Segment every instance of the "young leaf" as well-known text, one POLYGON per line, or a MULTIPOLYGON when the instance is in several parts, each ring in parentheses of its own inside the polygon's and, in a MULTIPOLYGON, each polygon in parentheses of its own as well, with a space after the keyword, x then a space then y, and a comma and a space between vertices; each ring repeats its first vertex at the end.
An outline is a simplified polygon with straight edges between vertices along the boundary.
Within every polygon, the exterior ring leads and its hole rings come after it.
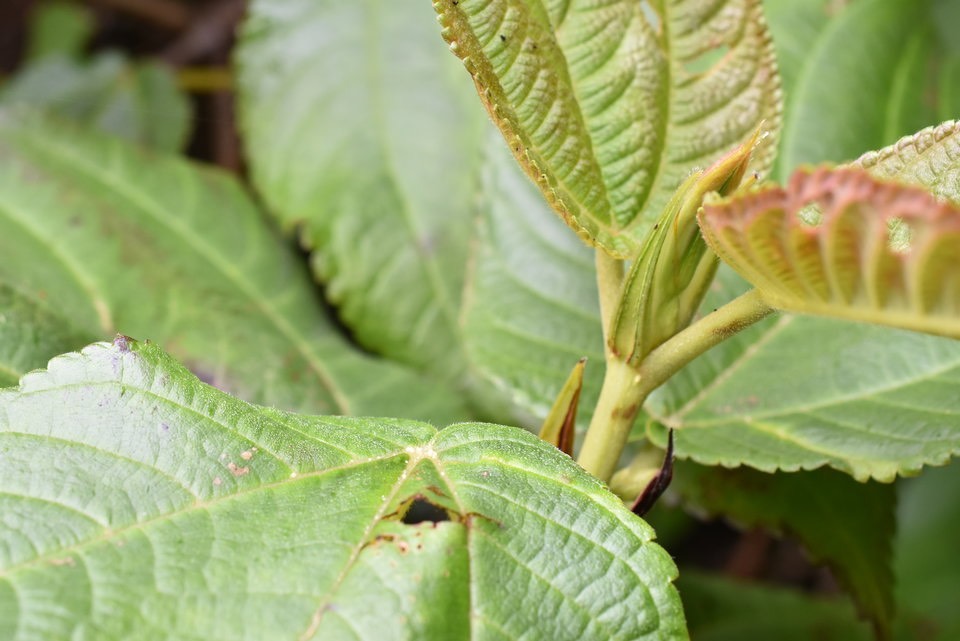
POLYGON ((587 359, 582 357, 574 366, 543 423, 538 436, 546 442, 553 445, 569 456, 573 456, 575 439, 575 430, 580 396, 582 391, 584 371, 587 359))
MULTIPOLYGON (((677 458, 690 458, 707 465, 747 465, 765 471, 811 469, 828 464, 861 480, 872 478, 889 481, 899 474, 912 474, 925 465, 941 465, 960 450, 960 414, 953 393, 960 378, 960 341, 878 326, 814 317, 785 314, 766 319, 724 342, 688 365, 649 398, 646 409, 660 424, 675 428, 677 458)), ((706 312, 742 293, 747 286, 730 269, 721 267, 716 284, 703 305, 706 312)), ((663 448, 667 431, 654 422, 648 426, 648 435, 663 448)))
POLYGON ((232 176, 169 156, 146 154, 118 140, 35 119, 0 115, 0 279, 31 297, 44 299, 86 334, 100 337, 120 332, 164 341, 176 355, 211 382, 245 398, 285 408, 338 413, 411 415, 441 421, 463 418, 463 411, 453 394, 398 367, 362 356, 343 340, 323 312, 309 277, 232 176))
MULTIPOLYGON (((586 240, 621 258, 632 258, 669 197, 694 168, 704 166, 749 137, 764 119, 770 131, 778 131, 780 98, 774 56, 758 0, 719 0, 711 3, 677 0, 655 3, 620 0, 600 4, 580 2, 546 4, 538 0, 433 0, 447 41, 473 77, 485 106, 502 131, 514 155, 562 218, 586 240)), ((763 171, 769 166, 772 146, 757 154, 756 168, 763 171)))
POLYGON ((678 463, 673 488, 683 499, 684 505, 710 515, 721 515, 746 528, 762 527, 794 537, 803 545, 814 561, 828 565, 838 580, 850 592, 862 615, 870 620, 883 638, 889 638, 894 612, 892 557, 892 547, 895 528, 894 508, 896 501, 896 490, 892 484, 860 483, 839 472, 827 469, 792 474, 780 473, 772 475, 744 468, 732 470, 716 467, 704 467, 689 463, 678 463))
POLYGON ((123 639, 159 635, 178 638, 231 639, 466 639, 533 636, 546 639, 685 639, 686 633, 670 557, 651 540, 653 531, 568 458, 522 429, 464 423, 441 431, 423 423, 396 420, 306 417, 249 405, 201 383, 154 346, 119 337, 112 345, 101 343, 51 361, 48 371, 27 374, 19 388, 0 391, 0 592, 0 636, 54 640, 84 637, 123 639), (414 501, 433 503, 439 521, 414 523, 405 506, 414 501))
POLYGON ((465 368, 459 319, 474 219, 481 144, 490 126, 466 79, 439 39, 429 5, 423 2, 312 0, 287 0, 280 6, 273 0, 252 1, 238 44, 240 110, 254 183, 286 230, 300 228, 300 240, 310 251, 314 274, 325 283, 327 296, 359 342, 378 353, 448 377, 462 374, 465 368))
POLYGON ((877 180, 862 170, 851 168, 798 170, 786 188, 773 187, 705 205, 698 216, 706 240, 718 255, 756 287, 771 306, 785 310, 869 322, 960 338, 960 268, 954 259, 960 252, 960 208, 943 203, 922 189, 877 180))
POLYGON ((863 168, 878 178, 892 179, 909 184, 921 186, 939 198, 950 201, 960 207, 960 120, 941 123, 905 137, 889 147, 864 154, 852 164, 863 168))

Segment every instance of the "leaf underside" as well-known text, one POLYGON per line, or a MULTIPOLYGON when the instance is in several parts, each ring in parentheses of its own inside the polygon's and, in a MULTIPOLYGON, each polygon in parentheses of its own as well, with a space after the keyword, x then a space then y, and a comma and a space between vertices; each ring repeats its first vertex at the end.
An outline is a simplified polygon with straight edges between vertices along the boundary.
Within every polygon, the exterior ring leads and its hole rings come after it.
POLYGON ((440 639, 519 638, 532 633, 548 639, 684 639, 686 634, 678 596, 670 583, 676 571, 668 555, 651 541, 652 530, 567 457, 520 429, 464 423, 441 431, 423 423, 401 420, 304 417, 246 404, 200 382, 153 345, 119 337, 112 345, 101 343, 51 361, 48 370, 25 375, 19 388, 0 391, 0 628, 0 638, 57 640, 84 637, 119 639, 166 637, 193 639, 440 639), (428 502, 445 518, 417 523, 403 515, 412 501, 428 502))
MULTIPOLYGON (((447 41, 473 77, 481 98, 519 162, 556 211, 588 242, 618 257, 632 257, 672 193, 694 168, 707 166, 728 149, 746 140, 763 120, 774 134, 780 126, 780 91, 774 55, 758 0, 674 1, 657 4, 658 14, 648 4, 625 0, 601 3, 524 0, 433 0, 447 41)), ((775 135, 756 156, 754 169, 763 172, 770 166, 775 135)))
POLYGON ((722 202, 705 205, 699 218, 706 239, 720 257, 754 285, 771 306, 784 310, 881 324, 952 337, 960 337, 960 266, 955 259, 960 253, 960 208, 939 201, 922 189, 876 180, 862 170, 849 168, 796 171, 787 188, 772 187, 722 202))

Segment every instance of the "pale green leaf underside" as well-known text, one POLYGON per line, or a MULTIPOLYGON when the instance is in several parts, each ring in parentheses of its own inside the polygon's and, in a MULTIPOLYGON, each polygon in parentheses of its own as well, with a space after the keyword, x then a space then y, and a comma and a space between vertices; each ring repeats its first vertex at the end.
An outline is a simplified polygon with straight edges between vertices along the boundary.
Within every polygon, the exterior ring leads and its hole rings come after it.
POLYGON ((130 141, 164 151, 178 151, 186 144, 192 124, 192 110, 190 100, 177 86, 173 73, 164 66, 151 62, 134 63, 118 53, 107 52, 83 61, 60 55, 45 57, 29 64, 3 86, 0 96, 0 107, 42 110, 91 128, 107 132, 130 141))
POLYGON ((851 168, 798 170, 786 188, 772 187, 706 204, 698 217, 705 238, 720 258, 753 284, 771 306, 784 310, 875 323, 958 338, 960 334, 960 267, 955 260, 960 253, 960 209, 937 200, 925 190, 877 180, 861 169, 851 168), (817 219, 814 224, 803 217, 808 211, 817 219))
POLYGON ((712 516, 721 515, 746 530, 761 527, 790 536, 801 543, 814 561, 830 566, 834 575, 851 593, 863 615, 873 621, 879 629, 889 631, 894 615, 892 547, 896 522, 894 516, 896 489, 892 484, 860 483, 837 471, 824 469, 809 472, 768 474, 744 468, 734 470, 681 463, 676 467, 672 489, 680 493, 685 503, 712 516))
MULTIPOLYGON (((828 465, 860 479, 892 480, 895 475, 913 473, 925 465, 941 465, 960 450, 960 408, 955 401, 960 384, 960 341, 869 325, 814 317, 783 314, 766 320, 728 340, 691 363, 652 396, 645 408, 661 423, 676 428, 676 454, 709 465, 748 465, 765 471, 810 469, 828 465)), ((742 280, 723 268, 715 289, 705 302, 704 309, 711 309, 744 290, 742 280)), ((666 444, 665 431, 653 424, 648 432, 660 445, 666 444)))
POLYGON ((287 229, 299 227, 301 242, 311 251, 312 269, 325 286, 325 293, 359 342, 374 351, 421 368, 453 376, 465 368, 458 322, 473 220, 480 158, 479 147, 489 124, 467 78, 436 35, 436 23, 427 2, 311 0, 252 1, 238 46, 239 100, 253 180, 271 210, 287 229))
POLYGON ((51 361, 48 370, 27 374, 19 389, 0 390, 0 506, 0 637, 47 641, 83 637, 103 639, 437 639, 645 639, 686 639, 680 601, 671 583, 676 571, 667 554, 650 540, 653 531, 569 459, 521 429, 466 423, 440 431, 424 423, 394 420, 305 417, 249 405, 201 383, 154 346, 120 338, 111 345, 101 343, 51 361), (447 508, 454 519, 436 524, 404 525, 395 516, 402 503, 420 495, 447 508))
POLYGON ((309 278, 294 255, 270 227, 234 178, 177 158, 143 153, 121 142, 40 120, 1 114, 0 131, 0 278, 29 297, 44 300, 86 335, 109 337, 117 332, 160 341, 203 378, 246 399, 286 408, 319 412, 408 416, 448 422, 463 416, 451 394, 399 368, 358 354, 343 340, 322 311, 309 278))
MULTIPOLYGON (((676 0, 657 4, 661 13, 647 12, 649 5, 629 0, 600 3, 529 0, 434 0, 445 38, 473 77, 485 106, 506 137, 515 156, 552 205, 585 240, 623 258, 635 255, 645 234, 676 187, 696 167, 702 168, 748 137, 764 119, 770 132, 779 130, 780 97, 775 62, 759 3, 752 0, 676 0)), ((756 168, 764 172, 772 160, 770 144, 755 159, 756 168)))

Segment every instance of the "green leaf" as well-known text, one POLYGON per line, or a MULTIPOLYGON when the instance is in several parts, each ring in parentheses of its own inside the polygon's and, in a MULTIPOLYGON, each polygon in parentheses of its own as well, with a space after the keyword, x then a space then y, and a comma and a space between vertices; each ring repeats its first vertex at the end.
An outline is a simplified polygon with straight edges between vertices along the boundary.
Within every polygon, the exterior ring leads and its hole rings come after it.
POLYGON ((878 180, 860 168, 797 170, 785 189, 775 186, 704 204, 698 219, 708 245, 728 264, 756 287, 768 305, 782 310, 875 323, 960 338, 960 269, 954 260, 960 251, 960 208, 940 201, 923 189, 878 180))
MULTIPOLYGON (((590 363, 605 363, 592 252, 574 237, 566 227, 552 214, 533 185, 519 171, 501 141, 490 137, 480 185, 478 206, 481 214, 470 284, 463 313, 463 332, 469 359, 476 371, 517 405, 540 417, 546 416, 572 366, 585 355, 590 363)), ((580 422, 587 421, 599 395, 603 367, 586 367, 581 398, 580 422)))
POLYGON ((84 636, 109 639, 166 637, 216 639, 456 639, 537 637, 547 639, 685 639, 686 633, 670 557, 651 540, 653 531, 566 456, 521 429, 465 423, 440 431, 424 423, 397 420, 306 417, 248 405, 200 382, 154 346, 122 338, 52 360, 47 371, 26 375, 19 389, 0 390, 0 503, 0 636, 57 640, 84 636), (417 498, 445 511, 450 520, 406 524, 399 516, 417 498))
POLYGON ((86 126, 104 131, 133 142, 165 151, 177 151, 185 145, 190 132, 192 116, 190 101, 177 87, 175 77, 166 67, 154 62, 133 63, 118 53, 106 52, 84 62, 61 56, 46 57, 30 64, 3 86, 0 96, 0 106, 31 111, 42 110, 86 126))
POLYGON ((779 641, 867 641, 871 639, 867 626, 857 622, 852 609, 848 604, 829 599, 812 597, 798 591, 764 584, 740 582, 692 572, 685 572, 678 583, 688 616, 691 637, 699 641, 743 641, 747 639, 775 639, 779 641))
POLYGON ((34 5, 29 27, 27 61, 33 61, 49 56, 60 55, 78 59, 93 34, 95 26, 94 17, 89 8, 81 6, 76 3, 56 0, 48 0, 34 5))
POLYGON ((459 374, 465 366, 458 322, 475 210, 481 144, 489 125, 456 63, 444 49, 428 6, 417 2, 404 4, 383 0, 344 3, 334 0, 262 0, 251 3, 238 48, 240 106, 254 183, 286 230, 300 227, 301 240, 312 252, 312 266, 339 314, 363 345, 396 359, 446 375, 459 374))
MULTIPOLYGON (((434 0, 445 38, 473 77, 483 102, 505 136, 514 155, 559 214, 586 240, 619 257, 632 257, 673 192, 694 168, 704 167, 737 144, 747 140, 763 119, 774 133, 779 128, 779 83, 772 49, 759 4, 750 0, 721 0, 707 4, 674 0, 654 5, 625 0, 602 3, 546 3, 536 0, 434 0)), ((757 155, 756 168, 764 172, 771 160, 771 147, 757 155)))
POLYGON ((322 412, 425 417, 444 422, 464 416, 456 398, 441 385, 429 384, 403 369, 361 355, 343 340, 323 312, 311 283, 294 253, 286 248, 233 177, 174 157, 145 153, 117 140, 38 120, 0 115, 0 278, 30 297, 46 300, 81 331, 101 338, 118 332, 160 341, 205 379, 246 399, 286 408, 322 412))
MULTIPOLYGON (((649 398, 646 408, 657 421, 676 429, 676 455, 708 465, 747 465, 764 471, 812 469, 826 464, 864 480, 871 478, 888 481, 898 474, 911 474, 927 464, 942 464, 960 449, 960 412, 954 403, 960 378, 960 342, 906 331, 828 319, 786 315, 766 319, 726 341, 691 363, 649 398)), ((746 285, 730 270, 723 269, 703 308, 708 311, 741 293, 746 285)), ((662 448, 666 442, 666 431, 654 422, 647 431, 662 448)))
POLYGON ((858 0, 837 11, 837 3, 802 0, 768 0, 772 31, 782 44, 778 49, 785 69, 786 106, 779 163, 779 177, 783 182, 799 165, 827 161, 849 161, 864 152, 893 142, 899 137, 937 121, 936 98, 940 83, 932 72, 943 54, 932 27, 935 22, 926 3, 909 0, 858 0), (801 69, 783 53, 787 47, 803 52, 801 69), (812 17, 820 4, 826 4, 819 10, 836 12, 835 16, 812 17), (795 44, 782 42, 787 32, 795 44))
POLYGON ((899 611, 897 637, 905 640, 920 639, 947 641, 960 637, 960 614, 956 606, 955 590, 960 580, 960 558, 956 553, 956 534, 960 529, 960 466, 954 464, 944 468, 926 470, 919 478, 905 480, 900 487, 900 501, 898 513, 898 535, 895 549, 896 594, 899 611))
POLYGON ((78 348, 90 342, 94 337, 73 327, 69 320, 38 299, 30 298, 0 282, 0 387, 15 385, 23 374, 33 369, 43 367, 49 359, 58 354, 78 348))
POLYGON ((830 566, 836 578, 850 591, 863 615, 871 620, 884 637, 888 638, 894 612, 892 558, 892 544, 895 527, 894 506, 896 500, 895 489, 891 484, 859 483, 844 474, 827 469, 791 474, 780 473, 772 475, 747 469, 708 468, 689 463, 677 463, 671 488, 680 494, 685 504, 711 515, 723 515, 747 529, 762 527, 790 536, 802 543, 814 561, 830 566))
POLYGON ((892 179, 908 184, 922 186, 939 198, 950 201, 960 207, 960 121, 948 121, 903 138, 891 146, 864 154, 852 164, 864 168, 877 178, 892 179))

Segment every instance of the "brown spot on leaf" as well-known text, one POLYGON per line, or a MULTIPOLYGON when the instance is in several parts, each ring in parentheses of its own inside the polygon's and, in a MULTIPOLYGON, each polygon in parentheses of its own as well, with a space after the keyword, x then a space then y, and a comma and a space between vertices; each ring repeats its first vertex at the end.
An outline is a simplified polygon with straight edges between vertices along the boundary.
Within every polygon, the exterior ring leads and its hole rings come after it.
POLYGON ((242 466, 244 467, 239 466, 233 462, 228 462, 227 467, 234 476, 237 477, 243 476, 250 472, 250 467, 242 466))

